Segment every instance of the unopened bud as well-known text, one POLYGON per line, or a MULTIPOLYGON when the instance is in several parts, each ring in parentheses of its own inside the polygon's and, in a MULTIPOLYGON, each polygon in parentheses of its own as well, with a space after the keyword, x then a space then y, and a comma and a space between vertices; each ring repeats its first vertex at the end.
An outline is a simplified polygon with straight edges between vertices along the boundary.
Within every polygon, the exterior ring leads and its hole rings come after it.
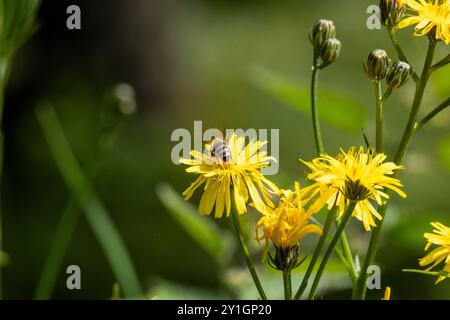
POLYGON ((294 246, 286 248, 276 247, 276 252, 274 257, 269 256, 269 264, 275 269, 281 271, 290 271, 298 268, 303 261, 299 259, 299 246, 298 244, 294 246))
POLYGON ((316 50, 321 50, 326 40, 331 39, 329 38, 334 38, 336 34, 336 29, 333 21, 324 19, 320 19, 322 20, 317 21, 313 28, 313 29, 310 36, 311 41, 316 50))
POLYGON ((379 49, 375 49, 370 53, 367 61, 366 70, 368 76, 370 80, 375 81, 380 81, 384 79, 389 71, 389 67, 390 61, 387 54, 385 50, 379 49))
POLYGON ((380 0, 381 22, 384 26, 389 26, 387 27, 396 26, 400 22, 406 11, 406 5, 405 0, 380 0))
POLYGON ((341 50, 341 43, 339 40, 335 38, 331 38, 331 39, 326 40, 322 48, 321 53, 321 57, 325 65, 326 64, 330 64, 339 57, 341 50))
POLYGON ((407 81, 411 71, 411 66, 407 63, 402 61, 398 61, 393 64, 387 76, 386 81, 388 85, 391 89, 397 89, 402 87, 407 81))

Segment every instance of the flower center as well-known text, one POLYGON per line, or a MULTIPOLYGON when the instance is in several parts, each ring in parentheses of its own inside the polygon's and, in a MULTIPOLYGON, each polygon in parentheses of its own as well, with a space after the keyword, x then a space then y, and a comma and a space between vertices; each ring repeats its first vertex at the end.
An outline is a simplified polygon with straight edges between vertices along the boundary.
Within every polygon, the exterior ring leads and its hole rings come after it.
POLYGON ((348 200, 356 202, 362 201, 367 199, 370 195, 371 194, 369 190, 363 185, 359 179, 354 181, 349 178, 348 177, 345 183, 344 195, 348 200))

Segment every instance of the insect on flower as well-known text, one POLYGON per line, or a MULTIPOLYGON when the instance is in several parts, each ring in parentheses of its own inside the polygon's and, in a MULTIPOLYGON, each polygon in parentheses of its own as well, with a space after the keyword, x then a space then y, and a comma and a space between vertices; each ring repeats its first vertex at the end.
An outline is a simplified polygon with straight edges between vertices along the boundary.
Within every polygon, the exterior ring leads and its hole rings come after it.
POLYGON ((217 138, 212 141, 211 146, 210 152, 212 157, 219 162, 229 163, 232 161, 230 148, 227 146, 226 141, 222 138, 217 138))
POLYGON ((221 218, 225 210, 228 217, 230 215, 232 199, 233 199, 235 208, 240 215, 247 211, 246 205, 250 198, 257 210, 262 211, 268 206, 273 206, 272 195, 278 194, 279 190, 275 184, 263 176, 260 169, 269 166, 271 161, 277 161, 272 157, 267 155, 266 151, 261 149, 268 143, 254 140, 246 144, 246 137, 233 134, 226 138, 217 138, 205 145, 206 150, 205 154, 193 149, 190 154, 194 159, 183 159, 179 162, 188 166, 186 172, 200 175, 183 194, 185 200, 189 200, 197 189, 204 185, 204 191, 200 201, 199 210, 200 215, 209 215, 215 207, 215 218, 221 218))

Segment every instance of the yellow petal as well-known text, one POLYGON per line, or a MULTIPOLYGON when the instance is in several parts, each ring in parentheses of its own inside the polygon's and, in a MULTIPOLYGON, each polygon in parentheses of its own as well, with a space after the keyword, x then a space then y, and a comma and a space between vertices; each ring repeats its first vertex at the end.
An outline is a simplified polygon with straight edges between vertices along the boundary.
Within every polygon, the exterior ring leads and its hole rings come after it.
POLYGON ((423 19, 417 16, 412 16, 414 17, 409 17, 401 21, 398 25, 399 28, 402 29, 407 27, 411 25, 420 23, 422 20, 423 19))
POLYGON ((216 198, 219 186, 219 182, 209 180, 205 188, 205 190, 201 198, 199 208, 199 213, 202 215, 209 215, 211 212, 215 203, 216 198))

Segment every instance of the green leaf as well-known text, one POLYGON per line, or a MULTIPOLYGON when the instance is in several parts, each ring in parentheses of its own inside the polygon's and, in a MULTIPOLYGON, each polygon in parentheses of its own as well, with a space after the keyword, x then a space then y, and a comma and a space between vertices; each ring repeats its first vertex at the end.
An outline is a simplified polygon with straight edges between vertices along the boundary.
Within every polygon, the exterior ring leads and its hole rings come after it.
POLYGON ((231 235, 219 229, 217 225, 210 219, 201 216, 197 213, 195 208, 184 200, 171 186, 165 183, 161 183, 156 187, 156 192, 162 204, 167 208, 170 215, 187 234, 203 249, 212 257, 222 265, 225 259, 225 255, 230 253, 232 244, 231 235))
MULTIPOLYGON (((318 98, 319 109, 321 120, 326 123, 337 128, 353 133, 359 132, 365 123, 365 114, 364 107, 359 103, 354 100, 334 92, 328 91, 323 89, 319 89, 318 98)), ((310 104, 310 89, 301 86, 294 82, 274 73, 264 70, 259 70, 253 74, 252 82, 265 91, 286 104, 307 115, 311 115, 310 104)))
POLYGON ((450 136, 446 136, 448 137, 443 138, 438 145, 437 151, 438 155, 438 157, 441 163, 448 172, 450 172, 450 136))

